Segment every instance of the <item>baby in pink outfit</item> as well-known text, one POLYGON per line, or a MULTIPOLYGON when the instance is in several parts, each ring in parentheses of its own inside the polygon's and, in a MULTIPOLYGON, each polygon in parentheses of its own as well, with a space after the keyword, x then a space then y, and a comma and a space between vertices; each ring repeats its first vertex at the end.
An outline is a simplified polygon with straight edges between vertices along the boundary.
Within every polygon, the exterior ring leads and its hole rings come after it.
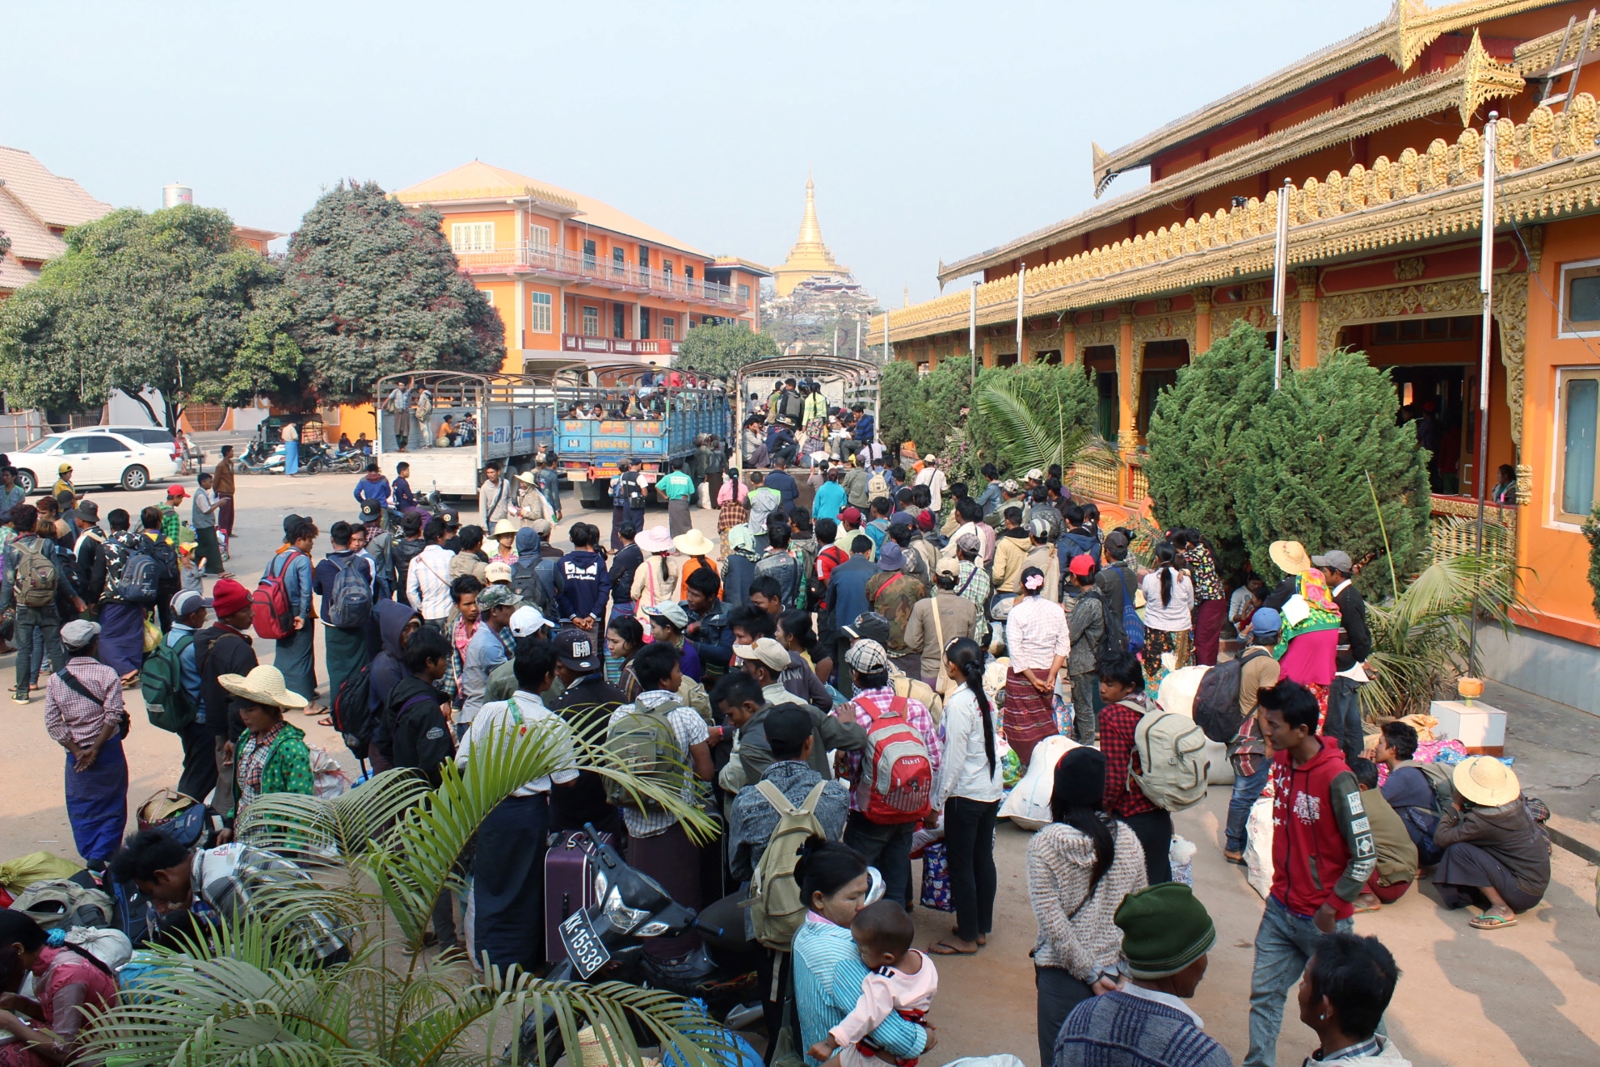
MULTIPOLYGON (((867 1041, 868 1036, 894 1013, 922 1026, 937 989, 937 974, 932 960, 910 946, 916 932, 910 917, 901 905, 882 900, 859 911, 850 927, 862 961, 869 971, 856 1006, 826 1037, 807 1050, 813 1059, 824 1062, 824 1067, 868 1067, 881 1051, 867 1041)), ((915 1067, 917 1060, 897 1060, 901 1067, 915 1067)))

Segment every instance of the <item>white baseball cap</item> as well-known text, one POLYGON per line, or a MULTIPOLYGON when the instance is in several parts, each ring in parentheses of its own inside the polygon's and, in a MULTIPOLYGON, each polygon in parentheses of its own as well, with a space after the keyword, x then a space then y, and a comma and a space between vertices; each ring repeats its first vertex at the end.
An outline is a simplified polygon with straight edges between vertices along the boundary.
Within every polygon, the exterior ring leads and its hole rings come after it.
POLYGON ((509 621, 509 626, 514 637, 519 638, 531 636, 551 624, 536 607, 525 605, 515 610, 509 621))

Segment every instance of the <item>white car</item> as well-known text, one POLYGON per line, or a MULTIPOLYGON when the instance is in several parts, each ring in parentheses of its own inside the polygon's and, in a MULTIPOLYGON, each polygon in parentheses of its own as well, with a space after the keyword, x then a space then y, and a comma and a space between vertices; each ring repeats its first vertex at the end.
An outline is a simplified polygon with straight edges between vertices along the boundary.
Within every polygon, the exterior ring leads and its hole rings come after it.
POLYGON ((109 432, 103 428, 84 428, 49 435, 22 451, 9 454, 17 472, 17 484, 28 493, 47 490, 57 480, 60 465, 65 462, 73 467, 73 486, 101 485, 106 486, 118 485, 127 490, 141 490, 151 483, 169 480, 179 475, 182 461, 174 454, 172 439, 148 443, 120 432, 109 432))

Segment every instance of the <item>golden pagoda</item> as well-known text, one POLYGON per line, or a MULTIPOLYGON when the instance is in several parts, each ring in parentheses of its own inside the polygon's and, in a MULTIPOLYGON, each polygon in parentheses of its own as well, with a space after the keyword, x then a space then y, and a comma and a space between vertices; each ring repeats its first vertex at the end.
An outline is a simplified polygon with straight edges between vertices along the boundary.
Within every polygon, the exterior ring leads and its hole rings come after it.
POLYGON ((808 175, 804 214, 797 242, 791 248, 787 260, 773 270, 776 294, 780 297, 787 296, 801 283, 811 277, 819 275, 848 275, 848 268, 835 262, 830 251, 823 242, 814 204, 814 183, 808 175))

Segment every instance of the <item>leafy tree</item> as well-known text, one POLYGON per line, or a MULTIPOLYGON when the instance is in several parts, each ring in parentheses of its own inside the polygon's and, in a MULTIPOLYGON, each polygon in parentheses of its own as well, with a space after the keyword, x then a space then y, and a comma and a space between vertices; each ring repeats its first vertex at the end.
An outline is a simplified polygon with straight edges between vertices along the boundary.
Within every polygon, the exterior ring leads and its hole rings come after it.
POLYGON ((741 366, 762 358, 774 357, 780 354, 777 344, 771 336, 753 331, 741 323, 700 324, 688 331, 681 344, 680 353, 673 360, 674 367, 731 379, 741 366))
POLYGON ((326 192, 305 216, 290 243, 284 278, 294 303, 293 335, 311 365, 310 385, 323 399, 342 402, 371 400, 377 379, 390 374, 439 369, 485 372, 499 371, 505 356, 504 325, 486 298, 462 273, 440 228, 441 216, 431 209, 413 212, 387 196, 377 184, 351 181, 326 192))
POLYGON ((1368 365, 1364 354, 1340 350, 1314 367, 1284 375, 1282 386, 1252 412, 1248 425, 1231 444, 1239 457, 1228 469, 1240 529, 1258 574, 1276 574, 1268 555, 1270 541, 1296 539, 1314 552, 1339 547, 1357 561, 1388 559, 1365 570, 1360 583, 1369 596, 1390 592, 1389 563, 1400 577, 1417 573, 1429 548, 1430 493, 1426 467, 1427 453, 1417 446, 1414 426, 1397 424, 1398 398, 1388 372, 1368 365), (1381 514, 1374 507, 1374 491, 1381 514))
POLYGON ((1272 354, 1259 330, 1240 319, 1228 334, 1178 372, 1177 384, 1161 393, 1151 417, 1147 438, 1150 458, 1145 466, 1155 518, 1167 528, 1191 527, 1202 531, 1217 549, 1219 565, 1225 573, 1240 569, 1250 556, 1236 512, 1234 486, 1243 457, 1237 443, 1254 413, 1272 393, 1272 354))
POLYGON ((916 430, 921 411, 922 386, 915 365, 909 362, 896 360, 883 365, 879 383, 879 419, 877 427, 878 438, 885 444, 891 456, 897 456, 901 442, 918 438, 916 430))
POLYGON ((47 409, 80 410, 103 404, 112 390, 120 390, 144 405, 154 425, 163 422, 140 392, 148 385, 166 399, 165 425, 175 425, 182 406, 190 402, 237 404, 261 392, 289 388, 294 383, 302 357, 286 331, 278 268, 255 252, 235 245, 232 220, 222 210, 182 206, 149 213, 125 208, 68 231, 66 254, 46 265, 40 278, 0 306, 0 382, 13 402, 47 409))

